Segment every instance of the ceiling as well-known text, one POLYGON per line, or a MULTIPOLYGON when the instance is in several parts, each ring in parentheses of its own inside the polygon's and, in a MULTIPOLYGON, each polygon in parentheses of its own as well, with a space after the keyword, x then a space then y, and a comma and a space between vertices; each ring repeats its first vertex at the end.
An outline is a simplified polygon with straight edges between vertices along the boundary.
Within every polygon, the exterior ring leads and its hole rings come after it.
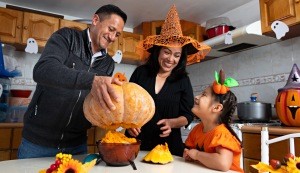
POLYGON ((211 18, 217 17, 227 12, 237 8, 252 1, 259 1, 257 0, 87 0, 51 0, 47 1, 43 0, 0 0, 0 4, 2 1, 2 5, 8 4, 18 6, 25 8, 29 8, 42 11, 47 12, 64 15, 74 19, 91 19, 93 13, 101 6, 110 3, 119 6, 122 10, 126 12, 128 16, 127 22, 125 26, 127 28, 133 28, 141 23, 141 22, 155 20, 164 20, 168 11, 171 6, 175 3, 179 14, 180 19, 182 19, 200 24, 211 18))

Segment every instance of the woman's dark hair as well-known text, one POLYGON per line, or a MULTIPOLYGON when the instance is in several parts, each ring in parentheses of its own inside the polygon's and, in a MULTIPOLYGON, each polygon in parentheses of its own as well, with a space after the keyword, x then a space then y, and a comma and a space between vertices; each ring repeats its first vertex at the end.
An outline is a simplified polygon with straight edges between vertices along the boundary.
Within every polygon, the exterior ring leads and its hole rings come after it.
POLYGON ((104 21, 102 20, 109 18, 111 14, 115 14, 119 16, 120 16, 123 20, 125 24, 127 20, 127 16, 125 12, 123 11, 118 7, 114 5, 110 4, 102 6, 94 13, 97 14, 99 16, 100 20, 100 21, 104 21))
MULTIPOLYGON (((175 80, 176 80, 184 76, 187 76, 188 73, 186 72, 187 54, 187 49, 184 45, 182 48, 182 51, 180 59, 177 65, 172 71, 170 76, 168 79, 172 81, 175 80)), ((147 62, 146 63, 150 70, 150 75, 155 76, 156 76, 159 70, 160 66, 158 60, 159 55, 160 51, 163 47, 164 46, 159 46, 155 45, 150 49, 150 53, 151 53, 147 62)))
POLYGON ((237 106, 237 99, 234 93, 229 90, 226 94, 217 94, 213 92, 212 93, 213 96, 215 96, 216 100, 217 101, 223 105, 223 109, 221 115, 219 116, 218 123, 221 124, 223 123, 227 129, 231 132, 231 134, 235 136, 237 140, 238 140, 241 142, 238 136, 237 135, 230 126, 229 123, 231 122, 231 118, 233 115, 237 106))

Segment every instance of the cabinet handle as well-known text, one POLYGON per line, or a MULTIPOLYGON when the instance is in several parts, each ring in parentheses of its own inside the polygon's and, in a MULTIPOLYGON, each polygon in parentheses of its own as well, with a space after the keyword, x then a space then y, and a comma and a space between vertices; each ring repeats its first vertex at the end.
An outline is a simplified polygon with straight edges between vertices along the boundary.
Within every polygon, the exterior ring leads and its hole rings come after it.
POLYGON ((295 0, 296 3, 299 3, 300 1, 300 0, 295 0))
POLYGON ((17 29, 20 29, 22 27, 19 25, 18 24, 17 29))
POLYGON ((24 26, 24 29, 27 30, 29 28, 26 26, 24 26))
POLYGON ((123 45, 122 41, 120 44, 119 42, 119 45, 123 45))

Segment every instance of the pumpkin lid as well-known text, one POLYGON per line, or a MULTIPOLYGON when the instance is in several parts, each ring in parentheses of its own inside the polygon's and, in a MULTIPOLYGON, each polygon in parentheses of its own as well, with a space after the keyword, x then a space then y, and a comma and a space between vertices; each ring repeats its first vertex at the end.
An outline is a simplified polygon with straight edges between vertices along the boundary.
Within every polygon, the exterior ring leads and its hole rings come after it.
POLYGON ((286 85, 282 88, 278 89, 278 92, 283 91, 281 90, 294 89, 300 89, 300 71, 296 64, 294 64, 291 71, 288 79, 286 85))

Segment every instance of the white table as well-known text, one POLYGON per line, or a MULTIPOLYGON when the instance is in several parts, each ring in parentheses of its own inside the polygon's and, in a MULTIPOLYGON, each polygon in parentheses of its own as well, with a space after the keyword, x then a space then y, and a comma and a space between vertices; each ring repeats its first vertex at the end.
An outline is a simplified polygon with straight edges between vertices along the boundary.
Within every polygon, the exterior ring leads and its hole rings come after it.
MULTIPOLYGON (((204 173, 217 173, 221 171, 215 171, 200 165, 194 163, 186 162, 180 157, 174 156, 174 161, 165 165, 157 164, 146 163, 142 162, 143 157, 149 152, 140 151, 137 157, 134 162, 138 170, 133 170, 131 165, 119 167, 106 166, 104 162, 94 166, 90 172, 91 173, 181 173, 186 172, 193 173, 197 172, 204 173)), ((24 159, 16 160, 0 161, 0 172, 15 173, 38 173, 39 170, 48 168, 52 164, 54 163, 55 157, 49 157, 45 158, 24 159)), ((82 161, 85 155, 78 156, 74 156, 72 157, 81 161, 82 161)), ((227 171, 231 173, 235 171, 233 171, 227 171)))

